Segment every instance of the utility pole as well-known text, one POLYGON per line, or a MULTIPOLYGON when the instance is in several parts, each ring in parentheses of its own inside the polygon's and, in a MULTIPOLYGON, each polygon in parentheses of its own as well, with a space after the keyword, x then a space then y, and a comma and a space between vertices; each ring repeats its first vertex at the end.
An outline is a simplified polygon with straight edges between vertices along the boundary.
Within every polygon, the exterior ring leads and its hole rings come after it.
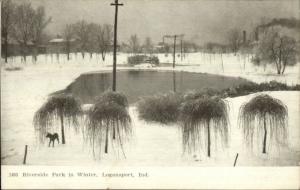
POLYGON ((117 47, 117 24, 118 10, 118 6, 123 6, 123 3, 118 3, 118 0, 115 0, 115 3, 112 3, 109 5, 114 6, 115 6, 115 14, 114 31, 114 44, 113 61, 113 83, 112 90, 115 91, 116 91, 116 65, 117 59, 116 55, 117 47))
POLYGON ((182 34, 180 35, 167 35, 163 36, 163 40, 165 38, 174 38, 174 42, 173 53, 173 68, 175 68, 175 64, 176 54, 176 41, 177 37, 178 37, 182 39, 184 35, 182 34))
POLYGON ((180 50, 181 54, 180 52, 181 60, 182 62, 183 58, 183 41, 181 37, 180 44, 180 50))
POLYGON ((178 36, 174 35, 174 42, 173 55, 173 68, 175 68, 175 64, 176 54, 176 37, 178 36))

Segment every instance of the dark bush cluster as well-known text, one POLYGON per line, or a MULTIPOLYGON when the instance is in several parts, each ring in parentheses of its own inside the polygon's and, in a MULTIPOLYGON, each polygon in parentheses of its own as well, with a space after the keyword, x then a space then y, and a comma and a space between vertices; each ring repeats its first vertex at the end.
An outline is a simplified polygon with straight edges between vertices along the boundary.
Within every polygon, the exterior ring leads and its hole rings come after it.
POLYGON ((139 55, 136 55, 128 57, 128 63, 131 65, 135 65, 143 63, 148 63, 157 65, 159 64, 159 60, 157 56, 153 56, 139 55))
POLYGON ((203 98, 209 96, 209 97, 214 96, 224 97, 223 96, 223 92, 219 90, 212 88, 205 88, 198 91, 190 91, 186 93, 185 94, 183 97, 185 101, 198 99, 199 98, 203 98))
POLYGON ((264 91, 277 91, 282 90, 286 91, 295 90, 300 90, 300 85, 290 86, 289 86, 286 84, 275 81, 269 81, 271 82, 266 82, 258 84, 253 82, 249 82, 241 84, 235 87, 233 87, 223 90, 223 97, 235 97, 239 96, 246 95, 253 93, 264 91))
POLYGON ((17 66, 13 67, 6 67, 5 70, 8 71, 18 71, 22 70, 22 67, 18 67, 17 66))
POLYGON ((234 97, 241 96, 264 91, 277 91, 281 90, 288 91, 295 90, 300 91, 300 85, 290 86, 276 81, 272 81, 259 84, 253 82, 249 82, 241 84, 235 87, 228 88, 223 90, 218 90, 209 88, 203 89, 199 91, 191 91, 184 94, 179 94, 171 93, 162 95, 158 95, 141 99, 138 103, 138 107, 139 117, 147 121, 152 121, 162 123, 164 124, 169 123, 176 122, 180 114, 180 107, 182 103, 207 97, 217 97, 221 98, 234 97))
POLYGON ((174 122, 176 121, 179 115, 179 108, 182 101, 182 96, 174 93, 169 93, 167 94, 163 94, 149 97, 145 97, 140 100, 137 107, 139 113, 139 117, 145 120, 146 121, 152 121, 161 123, 165 124, 169 123, 174 122))

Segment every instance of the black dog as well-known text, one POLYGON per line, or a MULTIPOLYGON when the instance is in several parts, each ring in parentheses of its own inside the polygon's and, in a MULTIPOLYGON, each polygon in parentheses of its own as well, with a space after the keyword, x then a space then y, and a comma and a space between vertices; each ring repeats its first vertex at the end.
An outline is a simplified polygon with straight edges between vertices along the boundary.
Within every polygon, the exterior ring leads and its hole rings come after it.
POLYGON ((51 134, 52 133, 47 133, 46 138, 49 138, 50 139, 49 144, 49 148, 52 141, 52 145, 54 148, 54 141, 57 140, 59 144, 59 135, 57 133, 51 134))

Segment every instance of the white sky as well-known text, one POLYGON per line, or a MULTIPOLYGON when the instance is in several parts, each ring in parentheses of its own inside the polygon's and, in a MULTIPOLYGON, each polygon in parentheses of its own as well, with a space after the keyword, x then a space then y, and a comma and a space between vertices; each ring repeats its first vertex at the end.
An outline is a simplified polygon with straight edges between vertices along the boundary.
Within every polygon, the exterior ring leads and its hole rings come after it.
MULTIPOLYGON (((161 41, 163 34, 179 34, 184 33, 187 39, 194 38, 200 45, 208 41, 224 42, 226 33, 230 28, 237 27, 248 30, 258 23, 262 17, 271 18, 290 18, 292 17, 299 18, 300 5, 298 0, 118 0, 125 5, 119 8, 118 37, 120 41, 127 41, 130 35, 136 33, 143 43, 145 36, 150 36, 154 42, 161 41)), ((77 21, 83 19, 89 22, 113 24, 114 18, 114 7, 109 6, 114 0, 30 0, 33 6, 44 5, 46 9, 47 15, 51 16, 53 21, 47 28, 47 32, 53 35, 61 33, 62 27, 67 23, 72 23, 77 21)), ((25 0, 15 0, 19 2, 25 0)))

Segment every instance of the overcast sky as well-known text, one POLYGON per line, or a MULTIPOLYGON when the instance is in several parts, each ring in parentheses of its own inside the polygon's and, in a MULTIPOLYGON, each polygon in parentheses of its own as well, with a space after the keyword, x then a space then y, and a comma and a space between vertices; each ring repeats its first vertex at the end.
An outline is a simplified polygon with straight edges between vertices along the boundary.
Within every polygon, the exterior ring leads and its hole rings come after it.
MULTIPOLYGON (((120 41, 127 41, 130 35, 136 33, 143 43, 145 36, 150 36, 154 42, 160 41, 164 34, 185 34, 187 39, 196 39, 197 43, 202 44, 208 41, 224 42, 224 35, 230 28, 237 27, 248 30, 261 20, 262 17, 271 18, 290 18, 292 17, 299 18, 300 5, 298 0, 202 0, 118 0, 125 5, 119 9, 118 36, 120 41)), ((109 5, 114 0, 30 0, 34 7, 41 5, 45 6, 47 14, 52 17, 53 21, 46 29, 51 35, 60 34, 63 26, 67 23, 72 23, 77 21, 83 19, 89 22, 113 24, 114 18, 114 7, 109 5)))

